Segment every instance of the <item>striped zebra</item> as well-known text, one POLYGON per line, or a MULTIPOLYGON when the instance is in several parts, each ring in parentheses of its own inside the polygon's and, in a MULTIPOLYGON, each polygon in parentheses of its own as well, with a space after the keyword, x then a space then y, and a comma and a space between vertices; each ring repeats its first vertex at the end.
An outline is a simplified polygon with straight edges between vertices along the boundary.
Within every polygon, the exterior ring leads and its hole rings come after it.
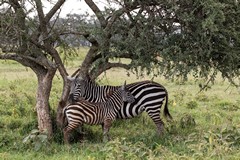
MULTIPOLYGON (((155 82, 151 81, 143 81, 129 84, 126 87, 135 98, 135 103, 124 103, 123 107, 119 110, 117 114, 117 118, 124 119, 131 118, 140 115, 145 110, 156 125, 158 134, 161 135, 164 129, 164 124, 160 117, 160 110, 165 98, 164 114, 167 118, 172 119, 168 109, 168 93, 166 89, 161 85, 155 82)), ((95 83, 88 78, 84 79, 80 77, 75 77, 77 78, 72 79, 71 89, 70 93, 69 100, 73 102, 77 102, 81 98, 91 102, 102 102, 106 101, 113 92, 119 88, 119 86, 100 86, 95 83)))
POLYGON ((84 124, 88 124, 92 125, 101 124, 103 129, 103 137, 104 135, 103 141, 105 141, 110 138, 108 133, 111 126, 112 121, 117 118, 116 117, 118 112, 122 106, 123 106, 124 102, 133 103, 135 100, 134 96, 130 94, 130 93, 126 88, 126 81, 125 84, 118 89, 111 95, 107 101, 103 102, 94 103, 84 100, 83 99, 79 101, 69 105, 65 107, 63 111, 68 123, 66 127, 64 129, 64 140, 67 145, 68 143, 68 137, 70 132, 80 126, 84 124))

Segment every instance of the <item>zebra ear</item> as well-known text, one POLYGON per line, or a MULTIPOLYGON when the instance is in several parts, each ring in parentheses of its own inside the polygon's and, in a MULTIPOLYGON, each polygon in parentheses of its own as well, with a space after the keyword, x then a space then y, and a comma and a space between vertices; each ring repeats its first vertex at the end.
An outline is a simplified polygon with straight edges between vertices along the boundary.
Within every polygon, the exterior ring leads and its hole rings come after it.
POLYGON ((69 81, 73 81, 75 78, 76 77, 67 76, 67 78, 69 81))
POLYGON ((84 80, 84 79, 80 74, 77 78, 80 80, 84 80))
POLYGON ((124 83, 121 87, 121 90, 125 90, 126 86, 126 79, 124 83))

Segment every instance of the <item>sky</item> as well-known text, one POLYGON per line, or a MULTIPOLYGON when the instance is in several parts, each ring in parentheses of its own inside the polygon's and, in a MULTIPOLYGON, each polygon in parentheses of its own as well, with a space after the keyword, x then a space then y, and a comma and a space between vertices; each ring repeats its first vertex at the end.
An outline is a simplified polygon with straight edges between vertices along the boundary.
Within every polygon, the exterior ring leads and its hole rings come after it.
POLYGON ((72 14, 75 13, 83 13, 87 11, 87 12, 92 13, 91 9, 88 6, 85 2, 84 0, 66 0, 66 1, 63 6, 62 9, 60 16, 64 16, 70 13, 72 14))
MULTIPOLYGON (((84 0, 66 0, 66 1, 63 5, 60 15, 60 17, 65 17, 67 14, 82 13, 88 12, 89 14, 93 14, 92 10, 91 10, 85 2, 84 0)), ((107 4, 105 0, 94 0, 94 1, 100 9, 103 9, 104 5, 108 5, 107 4)), ((43 2, 45 6, 44 11, 45 13, 49 11, 52 6, 53 5, 48 2, 50 1, 44 0, 43 1, 43 2)), ((54 0, 52 2, 54 3, 58 0, 54 0)))
MULTIPOLYGON (((91 9, 90 9, 84 0, 66 0, 61 9, 60 17, 64 17, 68 14, 75 14, 73 13, 79 14, 83 14, 86 12, 88 12, 91 16, 93 13, 91 9)), ((58 0, 41 0, 43 4, 43 10, 45 14, 49 12, 50 10, 58 0)), ((104 6, 108 6, 107 0, 93 0, 100 9, 101 10, 105 9, 104 8, 104 6)), ((26 7, 26 8, 28 11, 36 5, 30 1, 21 1, 23 2, 27 2, 24 4, 26 7)), ((29 12, 29 16, 32 17, 36 16, 38 14, 35 12, 29 12)), ((0 6, 0 9, 8 6, 4 4, 0 6)), ((115 4, 114 6, 116 6, 115 4)))

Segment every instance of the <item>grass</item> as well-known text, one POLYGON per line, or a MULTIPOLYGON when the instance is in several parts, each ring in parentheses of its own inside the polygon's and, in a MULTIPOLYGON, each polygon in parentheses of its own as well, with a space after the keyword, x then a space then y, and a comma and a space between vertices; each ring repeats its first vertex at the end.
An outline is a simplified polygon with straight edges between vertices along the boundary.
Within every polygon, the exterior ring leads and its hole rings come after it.
MULTIPOLYGON (((30 70, 12 61, 0 61, 0 148, 0 159, 6 160, 11 159, 50 159, 57 159, 61 160, 68 159, 136 159, 239 159, 240 155, 240 95, 239 90, 220 78, 218 78, 215 84, 209 90, 199 93, 199 89, 198 85, 200 81, 191 80, 181 83, 169 81, 160 77, 153 79, 162 84, 168 89, 169 95, 169 106, 170 112, 174 119, 173 123, 168 123, 163 119, 166 123, 165 128, 165 133, 162 137, 158 137, 156 133, 156 128, 150 118, 145 113, 136 118, 127 120, 118 120, 114 122, 110 132, 112 140, 106 143, 101 142, 102 134, 100 126, 84 126, 85 137, 82 143, 75 143, 68 147, 62 144, 62 136, 59 131, 55 136, 52 142, 45 141, 44 135, 34 132, 37 127, 36 111, 34 110, 35 102, 36 87, 37 83, 35 74, 30 70)), ((128 83, 142 80, 151 79, 151 77, 142 77, 138 79, 131 73, 129 77, 124 70, 118 69, 113 69, 99 77, 99 84, 117 85, 121 85, 126 79, 128 83)), ((61 92, 62 83, 60 76, 56 76, 53 82, 53 86, 50 99, 50 103, 53 111, 55 111, 61 92)), ((71 73, 76 69, 81 58, 77 61, 69 62, 67 70, 71 73)))

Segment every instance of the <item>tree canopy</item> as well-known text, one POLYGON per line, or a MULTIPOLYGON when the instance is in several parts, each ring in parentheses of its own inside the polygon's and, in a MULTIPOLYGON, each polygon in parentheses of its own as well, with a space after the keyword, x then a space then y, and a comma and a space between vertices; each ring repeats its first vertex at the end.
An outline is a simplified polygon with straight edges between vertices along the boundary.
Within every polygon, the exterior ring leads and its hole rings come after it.
POLYGON ((116 0, 110 2, 117 4, 102 11, 101 11, 93 1, 85 1, 97 16, 90 20, 83 16, 69 15, 71 32, 70 33, 84 36, 92 45, 92 49, 83 63, 83 67, 86 73, 91 75, 95 78, 104 71, 113 67, 121 67, 135 71, 140 74, 146 71, 155 75, 162 75, 169 78, 180 76, 186 78, 188 74, 193 74, 195 78, 200 77, 208 78, 210 76, 212 81, 219 71, 223 77, 228 78, 232 83, 234 78, 239 76, 240 61, 239 50, 240 45, 239 41, 240 35, 240 20, 239 16, 240 8, 238 1, 224 1, 208 0, 204 1, 200 0, 194 1, 163 1, 159 0, 151 1, 126 1, 116 0), (109 60, 117 58, 128 58, 132 60, 129 64, 113 63, 109 60))
MULTIPOLYGON (((51 43, 61 40, 61 37, 68 37, 68 42, 74 39, 74 36, 92 46, 88 55, 82 65, 85 74, 90 74, 95 78, 104 71, 113 67, 123 67, 127 69, 135 69, 137 72, 140 65, 142 71, 147 70, 149 74, 154 71, 156 76, 160 74, 168 77, 181 76, 186 77, 189 73, 193 73, 197 77, 208 77, 208 75, 214 75, 215 72, 221 72, 222 76, 229 79, 239 76, 239 45, 240 29, 239 6, 238 1, 218 1, 214 0, 180 1, 176 0, 170 1, 155 0, 151 1, 131 0, 133 1, 120 0, 106 1, 114 7, 106 6, 104 10, 100 10, 97 4, 91 0, 85 0, 85 2, 94 12, 95 16, 75 14, 63 18, 55 17, 50 12, 45 16, 50 25, 46 28, 49 32, 47 40, 51 43), (131 58, 130 64, 112 63, 109 60, 118 58, 131 58)), ((11 45, 12 49, 21 39, 22 43, 22 48, 27 45, 25 39, 29 39, 29 36, 22 35, 19 29, 28 31, 28 34, 35 33, 34 26, 39 29, 41 25, 36 25, 41 19, 26 18, 20 14, 16 14, 15 18, 9 18, 15 13, 10 9, 2 11, 2 35, 2 49, 6 41, 15 43, 11 45), (13 27, 3 27, 10 26, 21 19, 28 21, 24 24, 19 24, 19 28, 13 27), (22 37, 17 39, 16 35, 22 37), (6 30, 10 33, 6 35, 6 30)), ((58 1, 60 7, 64 2, 58 1)), ((75 40, 75 46, 80 42, 75 40)), ((57 13, 57 7, 55 13, 57 13)))

